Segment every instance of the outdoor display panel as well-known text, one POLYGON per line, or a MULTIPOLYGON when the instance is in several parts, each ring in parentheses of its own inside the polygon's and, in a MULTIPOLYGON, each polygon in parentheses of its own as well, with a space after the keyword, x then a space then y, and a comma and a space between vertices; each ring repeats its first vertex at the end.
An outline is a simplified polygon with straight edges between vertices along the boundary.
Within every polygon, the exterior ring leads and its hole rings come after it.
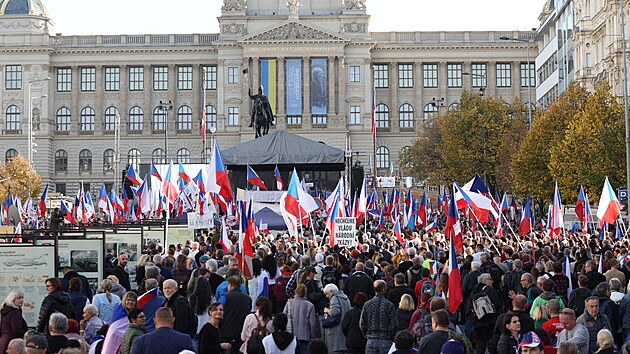
MULTIPOLYGON (((171 244, 176 244, 174 245, 180 244, 185 245, 187 240, 194 240, 194 230, 188 228, 187 224, 182 226, 169 226, 168 231, 168 243, 171 244)), ((169 245, 164 245, 166 249, 169 245)))
POLYGON ((165 232, 163 227, 150 227, 143 229, 143 241, 145 245, 153 241, 164 246, 165 249, 167 249, 167 245, 164 245, 165 232))
POLYGON ((136 289, 136 269, 143 247, 142 233, 141 230, 136 230, 120 231, 119 229, 118 233, 107 233, 105 236, 105 249, 111 249, 117 255, 124 252, 128 255, 128 263, 125 268, 126 271, 129 275, 130 284, 132 289, 136 289))
MULTIPOLYGON (((104 238, 83 239, 71 238, 58 238, 56 241, 57 254, 56 273, 59 278, 63 277, 63 267, 70 267, 87 278, 95 294, 100 282, 104 276, 104 238)), ((55 241, 48 239, 44 239, 40 240, 36 239, 34 245, 49 244, 55 241)))
POLYGON ((45 286, 45 280, 55 275, 55 249, 54 245, 48 246, 20 245, 8 247, 0 244, 0 298, 4 299, 12 289, 21 289, 24 293, 23 316, 29 327, 33 327, 37 325, 38 318, 41 305, 44 298, 47 294, 45 286))
POLYGON ((328 90, 327 67, 327 59, 311 59, 311 100, 311 113, 317 115, 323 115, 327 114, 328 107, 328 90))
POLYGON ((286 115, 295 115, 297 116, 302 115, 302 59, 286 59, 286 93, 286 115))

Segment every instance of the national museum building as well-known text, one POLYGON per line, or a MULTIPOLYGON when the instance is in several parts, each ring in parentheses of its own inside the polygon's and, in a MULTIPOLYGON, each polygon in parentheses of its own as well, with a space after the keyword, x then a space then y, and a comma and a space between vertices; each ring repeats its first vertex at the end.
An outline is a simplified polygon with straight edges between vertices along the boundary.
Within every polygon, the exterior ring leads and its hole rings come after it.
POLYGON ((41 0, 0 0, 0 125, 2 132, 0 151, 8 159, 18 154, 31 157, 35 168, 52 190, 69 195, 75 194, 81 182, 95 192, 104 181, 109 190, 129 163, 139 166, 168 161, 197 164, 209 154, 212 138, 224 149, 255 139, 253 129, 249 127, 251 106, 248 87, 256 94, 261 84, 277 117, 271 132, 282 130, 347 151, 358 157, 369 170, 375 162, 379 175, 398 174, 400 151, 411 145, 426 118, 442 110, 455 109, 461 93, 468 89, 511 102, 517 97, 523 102, 535 102, 535 47, 528 48, 533 32, 503 31, 435 32, 371 32, 364 0, 225 0, 221 6, 219 34, 136 34, 79 36, 54 32, 52 21, 41 0), (207 147, 202 146, 201 117, 205 101, 207 147), (375 95, 376 143, 372 138, 373 91, 375 95), (31 136, 36 146, 30 155, 27 147, 31 136), (376 149, 376 162, 371 156, 376 149))

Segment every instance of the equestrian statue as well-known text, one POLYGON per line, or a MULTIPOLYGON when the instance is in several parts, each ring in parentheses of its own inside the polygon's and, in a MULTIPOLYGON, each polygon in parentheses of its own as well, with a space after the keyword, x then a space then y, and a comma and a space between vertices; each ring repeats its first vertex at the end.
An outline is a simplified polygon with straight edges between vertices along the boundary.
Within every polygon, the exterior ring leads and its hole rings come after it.
POLYGON ((256 138, 258 138, 268 134, 269 127, 274 124, 274 116, 269 102, 267 98, 264 94, 262 85, 260 85, 257 95, 252 95, 251 88, 249 90, 249 96, 253 102, 253 106, 250 123, 249 127, 255 127, 256 133, 256 138))

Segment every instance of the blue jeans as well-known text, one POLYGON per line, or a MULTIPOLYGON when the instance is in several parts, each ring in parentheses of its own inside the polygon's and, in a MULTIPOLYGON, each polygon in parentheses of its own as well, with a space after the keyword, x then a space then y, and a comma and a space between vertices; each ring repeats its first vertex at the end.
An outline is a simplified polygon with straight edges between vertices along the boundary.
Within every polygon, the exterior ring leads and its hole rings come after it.
POLYGON ((367 354, 387 354, 392 346, 392 341, 384 339, 367 339, 367 342, 365 352, 367 354))

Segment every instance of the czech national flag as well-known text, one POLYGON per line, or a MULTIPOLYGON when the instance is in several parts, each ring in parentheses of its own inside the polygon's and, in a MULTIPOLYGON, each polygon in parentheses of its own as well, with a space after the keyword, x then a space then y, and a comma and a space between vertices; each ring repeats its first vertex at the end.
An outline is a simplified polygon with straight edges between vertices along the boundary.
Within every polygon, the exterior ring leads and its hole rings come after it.
POLYGON ((39 215, 40 217, 44 217, 46 213, 46 203, 48 191, 48 187, 49 185, 47 184, 44 189, 40 198, 38 202, 39 210, 39 215))
POLYGON ((519 225, 519 229, 518 231, 521 236, 526 236, 530 231, 531 233, 531 212, 529 196, 526 201, 526 203, 523 209, 519 225))
POLYGON ((616 195, 609 182, 608 177, 606 177, 604 185, 598 206, 597 215, 600 220, 599 222, 600 226, 605 222, 609 224, 614 224, 619 215, 621 208, 620 202, 618 200, 616 195))
POLYGON ((72 213, 71 212, 67 207, 66 202, 62 200, 60 204, 60 210, 62 213, 64 217, 64 222, 67 223, 73 223, 72 213))
POLYGON ((99 196, 98 207, 102 210, 108 210, 108 198, 105 185, 104 186, 104 182, 101 187, 99 192, 99 196))
POLYGON ((214 170, 216 174, 216 183, 220 188, 219 195, 223 197, 225 201, 233 200, 233 195, 228 177, 227 172, 224 165, 217 142, 215 139, 214 156, 213 160, 214 162, 214 170))
POLYGON ((161 182, 162 182, 162 178, 157 169, 153 163, 151 163, 151 176, 155 177, 161 182))
POLYGON ((143 183, 142 179, 138 177, 134 169, 133 164, 130 164, 128 169, 127 171, 126 178, 130 180, 134 185, 139 186, 143 183))
POLYGON ((227 226, 226 226, 225 222, 225 218, 222 218, 221 221, 222 222, 221 237, 219 240, 219 243, 224 251, 226 252, 226 254, 230 252, 232 244, 228 236, 227 226))
POLYGON ((425 228, 426 233, 427 232, 431 232, 436 230, 437 226, 437 216, 435 216, 432 222, 428 224, 425 228))
POLYGON ((550 230, 551 236, 560 234, 564 226, 563 216, 562 209, 562 205, 557 182, 556 182, 555 186, 553 202, 551 212, 551 218, 548 223, 548 226, 550 230))
POLYGON ((396 218, 396 220, 393 227, 393 233, 397 240, 398 240, 402 245, 404 241, 402 236, 400 227, 399 218, 396 218))
POLYGON ((177 187, 178 183, 177 180, 177 176, 175 173, 172 160, 171 160, 165 177, 163 181, 162 188, 162 192, 166 197, 170 205, 174 203, 178 199, 179 191, 177 187))
POLYGON ((418 208, 418 215, 421 221, 423 226, 427 226, 427 217, 426 219, 427 212, 426 208, 427 204, 426 191, 424 192, 418 208))
MULTIPOLYGON (((336 241, 335 240, 335 221, 340 215, 339 208, 340 210, 339 199, 340 198, 335 198, 334 204, 331 210, 331 212, 326 222, 326 225, 329 231, 330 239, 330 247, 334 247, 336 241)), ((288 201, 288 197, 287 195, 287 199, 288 201)))
POLYGON ((586 197, 583 188, 583 186, 581 186, 579 192, 576 203, 575 208, 575 212, 578 219, 583 225, 586 223, 585 218, 584 220, 585 214, 585 205, 586 197))
POLYGON ((247 166, 247 181, 254 186, 255 186, 263 190, 267 190, 266 186, 265 186, 264 182, 252 168, 248 165, 247 166))
POLYGON ((179 165, 179 169, 178 174, 181 180, 186 184, 190 183, 191 179, 190 178, 185 171, 183 166, 180 162, 179 165))
POLYGON ((461 285, 461 277, 456 259, 456 254, 454 238, 451 233, 450 243, 449 258, 449 264, 448 291, 447 295, 448 303, 448 308, 451 313, 455 314, 457 310, 463 301, 463 295, 461 285))
POLYGON ((274 172, 274 177, 276 182, 276 186, 278 190, 284 190, 284 187, 282 179, 279 171, 277 165, 276 166, 274 172))
POLYGON ((453 197, 450 198, 447 215, 445 229, 445 235, 451 238, 451 243, 454 242, 454 246, 457 251, 463 252, 463 242, 462 235, 461 226, 459 218, 459 214, 455 200, 456 184, 453 184, 452 195, 453 197))

